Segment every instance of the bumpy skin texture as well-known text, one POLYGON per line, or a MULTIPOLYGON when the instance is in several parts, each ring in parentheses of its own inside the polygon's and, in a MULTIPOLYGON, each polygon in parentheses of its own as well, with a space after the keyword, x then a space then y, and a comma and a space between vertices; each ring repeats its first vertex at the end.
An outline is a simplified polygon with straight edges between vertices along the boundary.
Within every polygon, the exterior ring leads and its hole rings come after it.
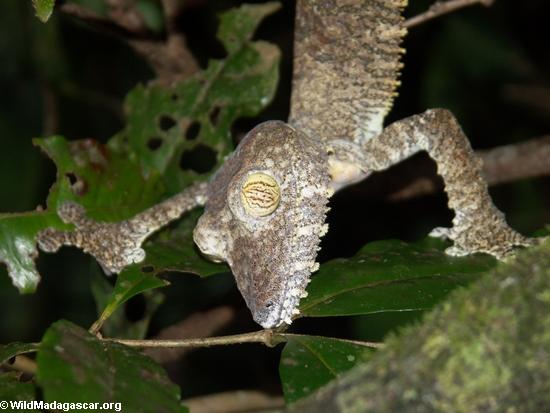
POLYGON ((325 219, 328 197, 332 194, 324 147, 301 132, 278 120, 264 123, 251 130, 210 183, 206 208, 194 231, 194 240, 205 255, 228 262, 232 269, 238 286, 256 321, 264 327, 274 327, 284 322, 289 323, 309 280, 309 275, 319 267, 315 260, 321 236, 326 232, 325 219), (277 207, 270 215, 256 216, 248 212, 241 196, 244 185, 249 177, 258 172, 272 177, 278 183, 281 198, 277 207))
POLYGON ((396 122, 385 128, 379 136, 365 144, 364 151, 363 169, 383 170, 420 151, 426 151, 436 161, 439 175, 443 178, 448 199, 448 204, 455 214, 452 228, 436 228, 430 235, 452 239, 455 244, 446 251, 449 255, 464 255, 476 252, 485 252, 502 259, 511 252, 514 246, 531 245, 533 241, 524 237, 508 226, 503 215, 494 205, 488 193, 487 184, 481 173, 482 166, 481 161, 474 153, 467 138, 455 118, 449 111, 442 109, 433 109, 396 122))
POLYGON ((55 252, 63 245, 70 245, 78 247, 94 256, 106 273, 117 273, 130 264, 141 262, 145 257, 145 251, 140 247, 147 237, 171 221, 178 218, 185 212, 205 203, 206 197, 207 183, 200 183, 191 186, 173 197, 142 212, 131 219, 120 222, 98 222, 86 217, 84 208, 77 203, 69 202, 62 204, 57 211, 59 216, 65 223, 74 224, 76 228, 74 231, 61 231, 49 228, 38 234, 38 243, 41 249, 46 252, 55 252))
POLYGON ((128 221, 117 224, 93 222, 84 216, 84 211, 75 204, 64 205, 59 212, 65 222, 75 223, 76 232, 45 231, 38 239, 42 249, 53 252, 62 244, 78 246, 94 255, 107 270, 116 272, 126 265, 144 258, 141 244, 148 235, 189 209, 206 201, 206 208, 194 231, 194 239, 204 254, 212 259, 229 263, 241 292, 256 321, 267 328, 290 323, 313 272, 318 268, 315 259, 321 238, 327 230, 325 219, 328 200, 333 192, 366 177, 373 171, 383 170, 419 151, 426 151, 438 163, 438 171, 444 180, 450 207, 455 213, 452 228, 436 229, 431 235, 451 238, 455 245, 446 251, 453 256, 485 251, 501 259, 517 245, 527 245, 532 242, 511 229, 489 197, 486 183, 481 175, 481 167, 458 123, 448 111, 437 109, 404 119, 382 129, 383 119, 392 104, 400 66, 400 41, 405 34, 401 12, 404 2, 400 0, 298 0, 293 90, 289 125, 277 121, 262 123, 249 133, 206 187, 202 185, 195 186, 128 221))
POLYGON ((294 54, 294 67, 290 118, 289 123, 313 137, 325 140, 334 139, 350 139, 359 144, 381 133, 384 117, 391 107, 398 82, 397 78, 402 65, 399 58, 404 50, 399 47, 406 30, 402 27, 403 19, 401 12, 406 3, 402 0, 297 0, 294 54))

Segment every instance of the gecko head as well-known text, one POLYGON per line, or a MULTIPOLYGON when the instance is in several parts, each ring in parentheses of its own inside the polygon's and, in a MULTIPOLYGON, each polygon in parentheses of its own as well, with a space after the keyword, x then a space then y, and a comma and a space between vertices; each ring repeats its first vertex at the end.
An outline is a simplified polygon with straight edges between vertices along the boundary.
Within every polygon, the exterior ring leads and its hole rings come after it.
POLYGON ((230 265, 239 289, 252 313, 254 320, 266 329, 290 322, 308 283, 310 275, 319 267, 315 261, 320 241, 327 228, 325 221, 328 199, 331 193, 326 154, 321 144, 311 139, 303 133, 280 121, 270 121, 259 125, 249 132, 215 175, 209 185, 208 201, 205 210, 194 231, 194 240, 204 255, 216 261, 225 261, 230 265))

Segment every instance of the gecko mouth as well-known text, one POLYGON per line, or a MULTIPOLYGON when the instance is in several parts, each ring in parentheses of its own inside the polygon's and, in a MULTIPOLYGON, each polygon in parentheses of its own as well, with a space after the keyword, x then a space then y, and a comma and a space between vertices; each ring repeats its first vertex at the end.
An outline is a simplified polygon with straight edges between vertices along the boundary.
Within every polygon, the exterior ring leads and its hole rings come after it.
POLYGON ((274 328, 286 324, 291 325, 293 317, 299 314, 298 306, 301 298, 308 294, 304 292, 309 280, 309 276, 303 283, 298 282, 289 284, 282 295, 275 299, 268 301, 264 306, 260 307, 251 302, 247 301, 247 305, 253 310, 253 319, 264 328, 274 328))
POLYGON ((323 208, 317 218, 315 226, 310 219, 308 226, 286 226, 288 237, 296 241, 288 244, 287 237, 281 237, 281 243, 259 245, 255 238, 241 237, 234 242, 230 263, 239 289, 256 322, 265 328, 279 327, 282 323, 291 324, 294 317, 299 314, 298 307, 301 299, 307 295, 305 290, 309 282, 311 274, 316 271, 319 267, 315 260, 320 241, 327 228, 323 223, 325 215, 323 208), (256 248, 246 248, 252 245, 256 248))

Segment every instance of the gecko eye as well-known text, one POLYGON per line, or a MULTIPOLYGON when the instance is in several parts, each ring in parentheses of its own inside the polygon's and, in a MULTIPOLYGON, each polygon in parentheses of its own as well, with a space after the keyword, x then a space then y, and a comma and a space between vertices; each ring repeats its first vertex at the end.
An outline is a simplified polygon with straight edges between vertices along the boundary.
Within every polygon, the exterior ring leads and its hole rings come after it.
POLYGON ((263 217, 271 214, 278 208, 280 201, 280 187, 273 177, 263 172, 256 172, 249 175, 244 182, 240 192, 242 205, 245 211, 249 214, 256 217, 263 217))

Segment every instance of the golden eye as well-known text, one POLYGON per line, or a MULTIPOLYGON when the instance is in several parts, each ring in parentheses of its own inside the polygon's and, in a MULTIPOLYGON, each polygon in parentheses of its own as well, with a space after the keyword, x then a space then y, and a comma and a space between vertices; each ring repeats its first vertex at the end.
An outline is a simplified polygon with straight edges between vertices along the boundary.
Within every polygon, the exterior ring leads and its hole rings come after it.
POLYGON ((257 172, 248 176, 241 189, 241 198, 242 204, 246 212, 253 216, 260 217, 266 216, 274 212, 278 206, 280 201, 280 188, 274 178, 262 172, 257 172))

